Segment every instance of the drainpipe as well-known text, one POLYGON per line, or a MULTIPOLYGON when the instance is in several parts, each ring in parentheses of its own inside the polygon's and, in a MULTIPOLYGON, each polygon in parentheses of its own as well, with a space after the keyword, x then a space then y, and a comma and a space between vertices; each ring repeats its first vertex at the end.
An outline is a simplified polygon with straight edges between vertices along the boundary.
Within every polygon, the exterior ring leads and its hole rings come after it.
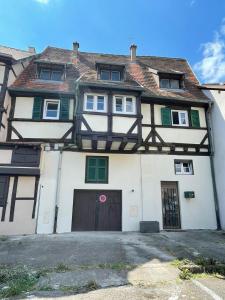
POLYGON ((56 234, 57 230, 57 224, 58 214, 59 200, 60 186, 61 178, 62 160, 63 148, 64 148, 63 146, 60 150, 58 161, 57 173, 56 188, 55 206, 54 222, 53 233, 56 234))
POLYGON ((219 205, 217 189, 216 185, 215 172, 214 159, 213 161, 214 155, 214 147, 212 133, 212 124, 211 117, 212 103, 210 102, 206 112, 206 119, 208 131, 208 135, 210 151, 210 161, 212 180, 213 187, 214 199, 215 210, 216 216, 217 226, 217 230, 221 230, 221 225, 220 216, 219 205))
POLYGON ((142 170, 142 155, 140 152, 139 156, 140 172, 140 186, 141 192, 140 190, 141 194, 141 221, 143 221, 143 185, 142 170))
MULTIPOLYGON (((56 187, 55 206, 54 220, 53 233, 56 234, 57 232, 57 221, 58 217, 59 201, 60 188, 61 178, 62 161, 63 151, 72 147, 72 146, 77 148, 77 142, 76 135, 75 133, 74 139, 74 143, 70 145, 61 147, 60 150, 58 162, 57 173, 56 187)), ((74 117, 76 117, 78 105, 78 98, 79 82, 81 79, 87 72, 86 72, 80 76, 75 82, 75 97, 76 99, 74 109, 74 117)))

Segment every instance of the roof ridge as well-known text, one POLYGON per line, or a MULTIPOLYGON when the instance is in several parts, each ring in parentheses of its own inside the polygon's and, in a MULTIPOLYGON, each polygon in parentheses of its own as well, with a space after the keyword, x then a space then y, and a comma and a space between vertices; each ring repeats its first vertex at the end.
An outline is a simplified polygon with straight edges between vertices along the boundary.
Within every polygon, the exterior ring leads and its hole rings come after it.
MULTIPOLYGON (((121 54, 107 53, 93 52, 83 51, 79 51, 80 54, 100 55, 110 56, 125 57, 127 58, 131 56, 127 54, 121 54)), ((167 59, 176 60, 187 61, 187 59, 179 57, 169 57, 165 56, 147 55, 138 55, 135 57, 140 58, 152 58, 167 59)), ((69 49, 63 48, 51 46, 47 46, 46 49, 49 48, 63 50, 70 52, 74 51, 71 49, 69 49)))
POLYGON ((13 47, 11 47, 0 44, 0 47, 2 47, 15 50, 24 52, 31 53, 27 50, 20 49, 13 47))

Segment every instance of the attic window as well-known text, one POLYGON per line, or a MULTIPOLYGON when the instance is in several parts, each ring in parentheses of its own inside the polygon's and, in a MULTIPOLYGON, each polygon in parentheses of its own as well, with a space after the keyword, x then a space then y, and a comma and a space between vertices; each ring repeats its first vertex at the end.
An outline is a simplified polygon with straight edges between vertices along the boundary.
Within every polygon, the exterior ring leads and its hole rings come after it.
POLYGON ((175 89, 173 90, 182 89, 183 87, 183 79, 182 75, 178 74, 159 74, 159 78, 160 86, 161 89, 175 89))
POLYGON ((116 70, 106 70, 102 69, 101 71, 100 69, 100 79, 103 80, 119 81, 121 80, 121 72, 116 70))
POLYGON ((63 80, 62 79, 63 72, 60 70, 49 69, 45 68, 41 68, 39 75, 39 79, 46 80, 59 81, 63 80))

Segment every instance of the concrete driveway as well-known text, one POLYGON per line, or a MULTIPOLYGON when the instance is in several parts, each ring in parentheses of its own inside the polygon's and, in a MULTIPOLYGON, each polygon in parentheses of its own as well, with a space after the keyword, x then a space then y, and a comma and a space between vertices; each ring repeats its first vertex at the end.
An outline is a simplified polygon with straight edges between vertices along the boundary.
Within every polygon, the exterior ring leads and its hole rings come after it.
POLYGON ((174 300, 179 299, 225 299, 225 280, 212 277, 207 277, 189 281, 178 280, 178 269, 170 263, 177 258, 193 258, 199 256, 214 258, 221 261, 225 259, 225 233, 213 231, 188 231, 184 232, 162 232, 158 234, 153 234, 102 232, 82 232, 53 235, 40 235, 0 238, 0 265, 25 265, 32 269, 55 269, 40 278, 37 290, 26 294, 30 297, 43 298, 62 297, 66 299, 166 299, 174 300), (82 287, 91 282, 96 284, 97 290, 93 291, 73 293, 71 287, 82 287), (48 288, 42 289, 43 286, 48 288))

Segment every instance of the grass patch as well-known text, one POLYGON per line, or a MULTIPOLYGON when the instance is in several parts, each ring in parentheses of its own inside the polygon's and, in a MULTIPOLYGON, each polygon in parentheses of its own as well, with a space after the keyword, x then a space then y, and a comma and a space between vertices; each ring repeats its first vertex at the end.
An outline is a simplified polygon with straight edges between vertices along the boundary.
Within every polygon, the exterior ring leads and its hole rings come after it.
POLYGON ((96 282, 95 281, 91 281, 86 284, 87 285, 81 286, 60 286, 60 290, 66 293, 75 293, 73 294, 77 293, 93 291, 98 289, 99 288, 100 288, 96 282))
POLYGON ((183 280, 190 280, 192 278, 193 274, 194 273, 191 273, 188 269, 185 269, 181 270, 181 271, 179 275, 179 278, 183 280))
POLYGON ((192 261, 187 259, 178 259, 174 260, 171 264, 176 267, 178 267, 181 271, 179 275, 180 278, 185 280, 189 279, 193 277, 205 276, 209 276, 209 275, 218 277, 219 276, 224 278, 225 274, 225 263, 223 262, 216 261, 215 259, 211 258, 209 258, 199 257, 192 261))
POLYGON ((110 263, 100 264, 99 263, 98 268, 103 269, 122 270, 131 270, 135 268, 136 266, 137 265, 132 265, 121 262, 117 262, 119 263, 110 263))
POLYGON ((0 298, 6 298, 16 296, 29 291, 33 289, 34 285, 36 284, 38 280, 38 276, 36 272, 32 272, 26 268, 24 267, 11 268, 7 267, 1 266, 0 273, 0 284, 4 285, 0 291, 0 298))
POLYGON ((53 291, 54 290, 51 286, 45 285, 41 286, 37 289, 40 291, 53 291))
POLYGON ((54 269, 53 271, 58 272, 64 272, 71 271, 71 268, 63 263, 59 263, 54 269))

